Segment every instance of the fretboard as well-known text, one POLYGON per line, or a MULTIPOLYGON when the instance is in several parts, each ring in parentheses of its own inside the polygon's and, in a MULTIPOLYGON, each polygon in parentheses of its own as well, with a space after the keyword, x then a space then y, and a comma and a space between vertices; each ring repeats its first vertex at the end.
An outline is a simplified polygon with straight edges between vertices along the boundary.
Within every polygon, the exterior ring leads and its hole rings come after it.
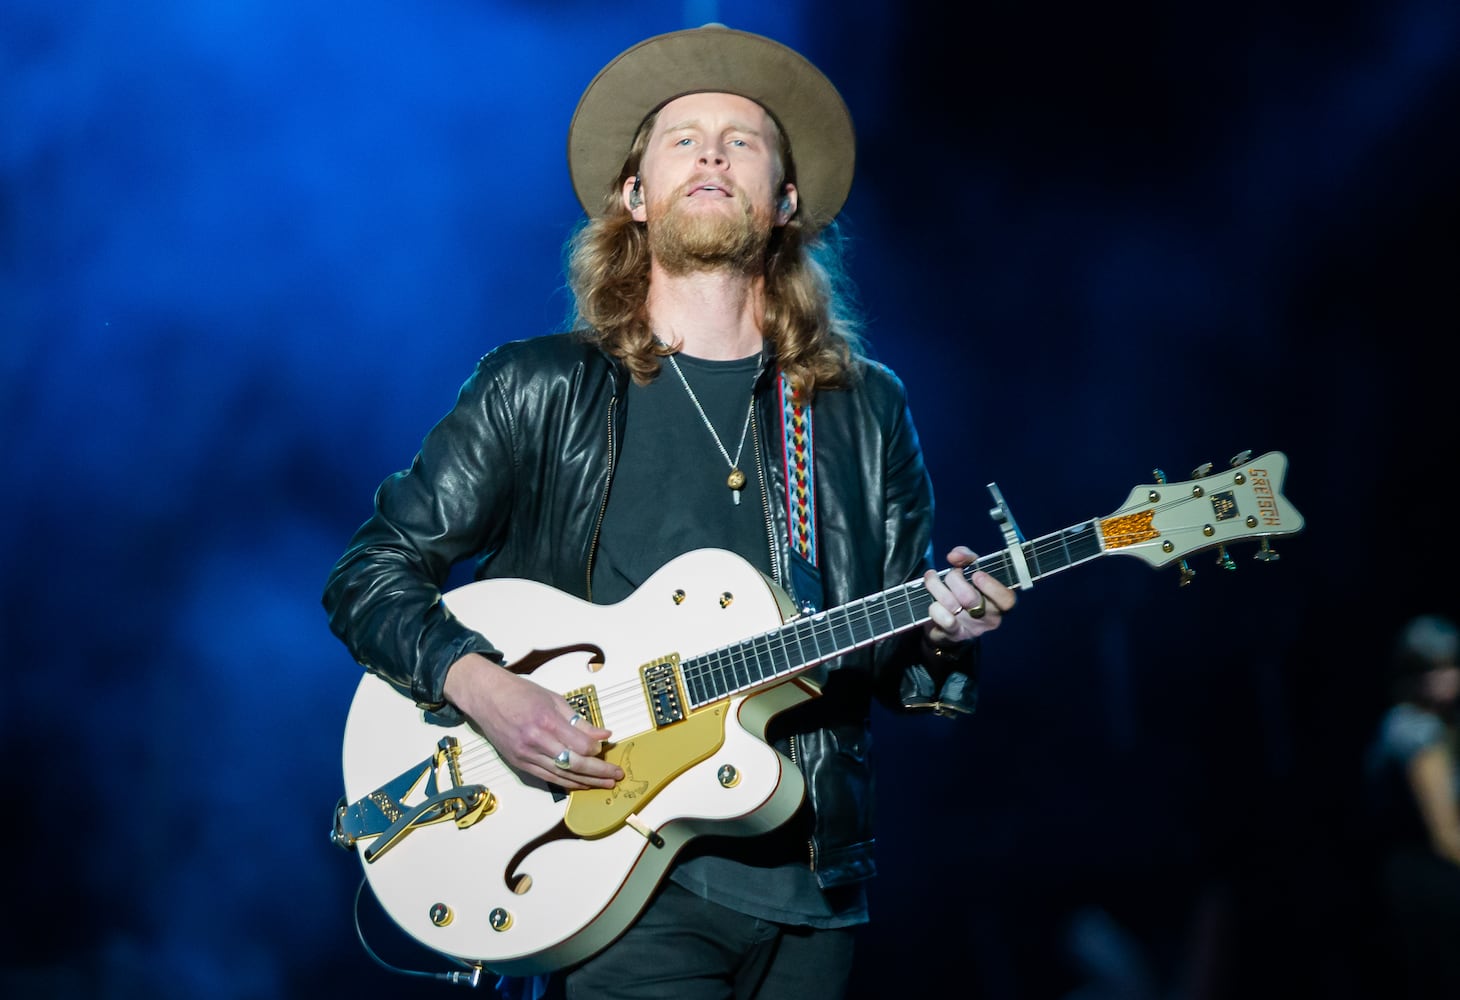
MULTIPOLYGON (((846 653, 922 624, 928 618, 929 598, 923 581, 919 579, 838 607, 795 618, 776 629, 691 658, 680 664, 690 706, 696 708, 778 681, 846 653)), ((1031 582, 1096 558, 1103 554, 1098 520, 1093 519, 1055 533, 1018 544, 1031 582)), ((962 572, 966 579, 981 569, 1012 590, 1024 585, 1014 555, 1007 549, 981 558, 972 566, 941 572, 962 572)))

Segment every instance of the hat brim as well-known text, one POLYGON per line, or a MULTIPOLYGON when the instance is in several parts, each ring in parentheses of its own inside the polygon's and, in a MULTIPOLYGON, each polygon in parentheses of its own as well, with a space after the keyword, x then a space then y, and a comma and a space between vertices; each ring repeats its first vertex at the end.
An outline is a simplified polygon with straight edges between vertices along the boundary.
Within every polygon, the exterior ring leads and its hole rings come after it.
POLYGON ((799 206, 796 217, 809 232, 820 230, 839 213, 849 193, 854 170, 855 138, 850 114, 841 96, 829 79, 799 53, 767 37, 714 25, 654 36, 624 51, 600 71, 581 96, 567 136, 569 168, 576 196, 590 217, 601 216, 610 186, 616 183, 638 129, 647 116, 671 100, 690 93, 725 92, 755 100, 774 117, 789 142, 795 166, 799 206))

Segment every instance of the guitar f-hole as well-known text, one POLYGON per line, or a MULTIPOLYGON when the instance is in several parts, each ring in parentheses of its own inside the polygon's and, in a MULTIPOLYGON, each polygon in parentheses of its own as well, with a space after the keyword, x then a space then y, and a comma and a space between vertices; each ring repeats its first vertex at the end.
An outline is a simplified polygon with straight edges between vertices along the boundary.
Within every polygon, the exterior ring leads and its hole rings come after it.
POLYGON ((531 874, 517 871, 528 856, 542 846, 560 840, 573 838, 565 822, 560 821, 555 826, 538 837, 527 842, 511 859, 504 874, 504 883, 510 891, 517 895, 524 895, 530 890, 533 880, 531 874))
POLYGON ((561 656, 573 653, 588 653, 593 655, 587 667, 591 671, 601 669, 605 661, 605 654, 599 646, 585 643, 544 650, 532 650, 520 658, 507 665, 508 669, 520 675, 528 675, 544 664, 561 656))

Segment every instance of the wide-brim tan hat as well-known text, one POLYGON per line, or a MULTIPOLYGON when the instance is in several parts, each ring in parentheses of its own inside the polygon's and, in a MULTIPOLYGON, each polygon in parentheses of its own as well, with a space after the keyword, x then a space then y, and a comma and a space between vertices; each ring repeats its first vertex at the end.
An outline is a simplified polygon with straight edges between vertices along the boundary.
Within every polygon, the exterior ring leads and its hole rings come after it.
POLYGON ((755 100, 773 116, 789 141, 799 199, 797 217, 810 233, 826 226, 841 209, 849 193, 854 170, 855 138, 850 114, 839 92, 824 74, 799 53, 772 39, 714 24, 654 36, 622 52, 598 73, 582 94, 568 131, 568 161, 576 197, 590 216, 602 215, 605 195, 618 180, 638 128, 648 116, 669 101, 691 93, 725 92, 755 100))

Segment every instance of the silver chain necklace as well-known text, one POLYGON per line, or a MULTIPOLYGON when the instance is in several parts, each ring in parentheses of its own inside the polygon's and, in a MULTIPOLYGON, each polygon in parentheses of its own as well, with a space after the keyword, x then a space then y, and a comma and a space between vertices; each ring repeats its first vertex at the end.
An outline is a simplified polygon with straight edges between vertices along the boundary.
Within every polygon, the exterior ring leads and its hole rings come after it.
MULTIPOLYGON (((732 459, 686 378, 673 354, 668 354, 667 358, 680 380, 705 425, 711 434, 717 447, 731 469, 726 481, 727 485, 732 492, 733 501, 736 506, 740 503, 741 492, 747 482, 746 477, 739 467, 739 462, 750 424, 754 403, 754 394, 752 394, 736 453, 732 459)), ((759 378, 759 368, 755 377, 759 378)))

